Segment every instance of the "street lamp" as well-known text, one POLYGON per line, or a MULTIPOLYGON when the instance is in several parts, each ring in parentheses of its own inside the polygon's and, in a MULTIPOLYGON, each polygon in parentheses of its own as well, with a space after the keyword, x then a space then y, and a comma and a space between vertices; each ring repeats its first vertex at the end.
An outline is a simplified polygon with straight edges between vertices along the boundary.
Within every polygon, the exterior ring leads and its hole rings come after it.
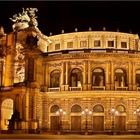
POLYGON ((115 116, 119 114, 119 112, 113 107, 111 108, 111 112, 112 124, 112 132, 114 132, 115 124, 115 116))
POLYGON ((139 122, 140 110, 138 107, 133 113, 133 114, 137 116, 137 131, 139 127, 139 122))
POLYGON ((85 131, 87 134, 88 130, 88 125, 87 118, 88 120, 88 115, 91 115, 92 114, 92 110, 91 112, 87 107, 83 112, 82 110, 82 115, 85 115, 86 119, 85 126, 85 131))
POLYGON ((61 133, 62 127, 62 116, 65 115, 66 115, 66 113, 63 109, 59 109, 56 113, 57 116, 58 114, 59 118, 59 130, 61 133))

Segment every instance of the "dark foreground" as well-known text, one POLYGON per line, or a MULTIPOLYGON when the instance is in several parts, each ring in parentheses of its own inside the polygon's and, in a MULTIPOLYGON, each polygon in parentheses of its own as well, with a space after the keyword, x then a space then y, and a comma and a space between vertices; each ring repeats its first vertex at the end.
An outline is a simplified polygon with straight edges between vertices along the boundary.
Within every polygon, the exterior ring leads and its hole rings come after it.
POLYGON ((108 139, 117 140, 121 140, 123 139, 128 140, 132 139, 130 140, 140 140, 140 135, 56 135, 40 134, 0 134, 0 139, 7 140, 12 139, 16 139, 20 140, 24 139, 28 140, 26 139, 34 140, 34 139, 38 140, 42 139, 51 140, 57 140, 55 139, 64 140, 83 140, 81 139, 90 140, 101 140, 99 139, 104 140, 110 140, 108 139))

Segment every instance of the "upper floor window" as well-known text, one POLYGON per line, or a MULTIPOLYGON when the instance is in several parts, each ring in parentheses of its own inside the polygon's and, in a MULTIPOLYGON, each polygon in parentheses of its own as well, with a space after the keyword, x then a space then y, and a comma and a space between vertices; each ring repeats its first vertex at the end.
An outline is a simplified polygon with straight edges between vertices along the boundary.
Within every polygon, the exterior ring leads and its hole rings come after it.
POLYGON ((104 86, 105 84, 105 77, 104 70, 99 68, 97 68, 93 70, 92 75, 92 85, 95 86, 104 86))
POLYGON ((140 87, 140 70, 137 70, 136 73, 136 83, 137 87, 140 87))
POLYGON ((114 47, 114 41, 108 41, 108 47, 114 47))
POLYGON ((127 82, 126 71, 122 69, 116 69, 115 72, 115 87, 123 87, 127 86, 127 82))
POLYGON ((70 75, 70 86, 73 87, 81 87, 82 85, 82 71, 80 69, 76 68, 77 69, 73 69, 70 75))
POLYGON ((58 43, 59 44, 55 44, 55 50, 60 50, 60 44, 58 43))
POLYGON ((50 87, 53 88, 61 86, 60 85, 60 79, 61 75, 60 77, 60 71, 58 70, 53 70, 55 71, 51 72, 50 77, 50 87))
POLYGON ((127 42, 121 42, 121 48, 127 48, 127 42))
POLYGON ((80 47, 83 48, 87 47, 87 41, 80 41, 80 47))
POLYGON ((94 43, 94 47, 100 47, 101 45, 101 44, 100 40, 95 40, 94 43))
POLYGON ((67 42, 67 48, 73 48, 73 42, 67 42))

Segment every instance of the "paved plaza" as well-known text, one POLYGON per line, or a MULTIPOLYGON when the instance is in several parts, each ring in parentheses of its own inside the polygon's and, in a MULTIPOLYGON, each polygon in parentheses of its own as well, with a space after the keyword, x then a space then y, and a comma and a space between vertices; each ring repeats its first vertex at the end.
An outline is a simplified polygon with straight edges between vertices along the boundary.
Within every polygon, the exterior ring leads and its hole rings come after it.
POLYGON ((58 139, 61 140, 72 140, 70 139, 77 140, 101 140, 99 139, 104 140, 110 140, 108 139, 117 140, 123 140, 121 139, 130 140, 140 140, 140 135, 56 135, 40 134, 0 134, 0 139, 6 140, 11 139, 16 139, 21 140, 25 139, 28 140, 26 139, 34 140, 32 139, 40 140, 38 139, 54 140, 58 139))

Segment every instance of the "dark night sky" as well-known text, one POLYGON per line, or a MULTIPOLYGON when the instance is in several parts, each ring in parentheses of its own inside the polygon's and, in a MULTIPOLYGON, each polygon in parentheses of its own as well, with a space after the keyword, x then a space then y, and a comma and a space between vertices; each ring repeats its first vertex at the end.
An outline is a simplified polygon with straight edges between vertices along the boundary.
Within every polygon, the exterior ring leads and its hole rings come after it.
POLYGON ((61 33, 61 30, 64 29, 65 33, 74 32, 74 30, 77 26, 79 32, 80 31, 88 31, 89 26, 90 28, 91 26, 93 30, 102 30, 103 26, 105 26, 107 31, 116 31, 118 27, 120 31, 121 32, 127 32, 132 31, 132 33, 138 33, 140 36, 140 1, 122 1, 124 2, 118 1, 0 1, 0 25, 4 26, 5 30, 5 32, 9 32, 12 31, 12 23, 9 19, 9 17, 12 17, 15 13, 22 12, 22 7, 26 8, 29 7, 34 7, 38 8, 37 16, 38 16, 39 29, 45 34, 48 35, 51 31, 53 34, 57 34, 61 33))

